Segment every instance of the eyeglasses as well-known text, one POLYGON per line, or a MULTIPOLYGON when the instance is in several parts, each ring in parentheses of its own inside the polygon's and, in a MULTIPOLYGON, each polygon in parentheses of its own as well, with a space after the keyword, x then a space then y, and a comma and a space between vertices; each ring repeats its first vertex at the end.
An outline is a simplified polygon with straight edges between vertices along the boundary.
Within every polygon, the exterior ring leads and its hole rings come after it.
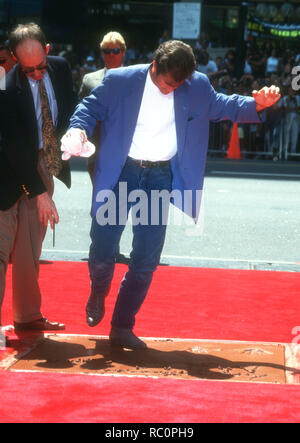
POLYGON ((113 55, 118 55, 121 51, 121 49, 120 48, 108 49, 110 48, 106 48, 102 49, 102 50, 105 55, 115 54, 113 55))
POLYGON ((26 74, 32 74, 35 70, 36 72, 36 70, 41 72, 42 71, 47 70, 48 66, 46 65, 45 65, 41 67, 30 68, 26 69, 27 68, 23 69, 22 67, 22 71, 26 74))

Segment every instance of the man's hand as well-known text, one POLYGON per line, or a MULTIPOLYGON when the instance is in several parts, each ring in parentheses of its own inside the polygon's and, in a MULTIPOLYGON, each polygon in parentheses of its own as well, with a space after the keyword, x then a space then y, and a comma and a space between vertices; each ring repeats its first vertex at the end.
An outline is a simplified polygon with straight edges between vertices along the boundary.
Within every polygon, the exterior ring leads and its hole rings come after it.
POLYGON ((259 112, 264 109, 271 106, 277 102, 281 97, 280 93, 279 88, 273 85, 270 87, 265 87, 261 89, 258 91, 256 90, 252 91, 253 98, 255 99, 256 103, 256 108, 257 112, 259 112))
POLYGON ((71 128, 63 137, 61 140, 62 145, 61 146, 61 151, 63 152, 62 156, 62 160, 69 160, 72 156, 89 157, 95 153, 95 146, 88 141, 86 133, 82 130, 78 128, 71 128))
POLYGON ((50 224, 52 230, 54 227, 54 223, 58 225, 59 219, 59 218, 57 210, 55 205, 53 201, 47 192, 46 192, 42 194, 41 194, 36 197, 37 199, 37 204, 39 219, 42 224, 44 224, 44 226, 48 226, 48 221, 50 224))

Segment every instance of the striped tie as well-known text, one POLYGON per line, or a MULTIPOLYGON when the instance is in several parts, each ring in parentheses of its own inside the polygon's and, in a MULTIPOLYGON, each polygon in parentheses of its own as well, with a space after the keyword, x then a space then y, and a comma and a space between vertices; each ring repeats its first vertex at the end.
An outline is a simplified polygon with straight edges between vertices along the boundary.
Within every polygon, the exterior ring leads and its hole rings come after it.
POLYGON ((40 100, 41 104, 42 124, 42 135, 43 145, 44 159, 48 172, 57 177, 62 170, 62 166, 61 153, 58 146, 55 128, 52 121, 52 117, 47 93, 43 80, 40 80, 40 100))

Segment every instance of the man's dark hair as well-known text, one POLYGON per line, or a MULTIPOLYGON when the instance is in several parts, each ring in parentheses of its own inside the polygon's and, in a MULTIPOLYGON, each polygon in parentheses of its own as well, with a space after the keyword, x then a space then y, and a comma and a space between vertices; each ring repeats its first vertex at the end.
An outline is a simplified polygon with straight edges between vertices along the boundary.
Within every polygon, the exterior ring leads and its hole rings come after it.
POLYGON ((9 43, 11 51, 16 55, 16 49, 20 43, 26 40, 31 39, 39 41, 44 49, 46 46, 46 39, 44 34, 38 24, 32 23, 26 24, 19 24, 10 34, 9 39, 9 43))
POLYGON ((164 74, 169 73, 176 82, 180 82, 184 80, 190 76, 194 71, 196 67, 196 62, 194 54, 192 48, 188 45, 180 41, 176 40, 170 40, 161 44, 158 48, 153 54, 153 58, 156 64, 157 74, 164 74))

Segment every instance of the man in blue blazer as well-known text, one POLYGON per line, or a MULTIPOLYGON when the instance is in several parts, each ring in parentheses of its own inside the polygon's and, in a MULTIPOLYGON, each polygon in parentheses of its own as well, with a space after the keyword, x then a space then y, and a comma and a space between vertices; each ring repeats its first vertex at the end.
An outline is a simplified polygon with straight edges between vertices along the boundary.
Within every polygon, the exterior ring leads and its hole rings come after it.
POLYGON ((254 98, 235 95, 227 96, 215 92, 206 76, 195 71, 196 64, 192 48, 180 41, 169 41, 160 45, 154 54, 153 64, 116 69, 108 73, 103 83, 79 104, 70 122, 69 135, 76 127, 85 141, 91 136, 97 120, 102 121, 101 147, 96 163, 92 213, 91 244, 89 262, 91 290, 86 309, 89 326, 96 326, 103 318, 105 297, 108 293, 114 270, 114 259, 130 207, 135 215, 133 223, 133 244, 128 271, 121 284, 112 319, 110 337, 111 345, 139 349, 146 348, 146 344, 132 333, 136 316, 146 296, 155 270, 159 262, 165 238, 167 213, 166 202, 161 200, 154 206, 154 197, 166 192, 178 196, 172 200, 197 222, 199 212, 205 168, 210 120, 230 119, 235 122, 261 122, 259 112, 265 107, 273 104, 280 98, 278 88, 273 87, 254 92, 254 98))

